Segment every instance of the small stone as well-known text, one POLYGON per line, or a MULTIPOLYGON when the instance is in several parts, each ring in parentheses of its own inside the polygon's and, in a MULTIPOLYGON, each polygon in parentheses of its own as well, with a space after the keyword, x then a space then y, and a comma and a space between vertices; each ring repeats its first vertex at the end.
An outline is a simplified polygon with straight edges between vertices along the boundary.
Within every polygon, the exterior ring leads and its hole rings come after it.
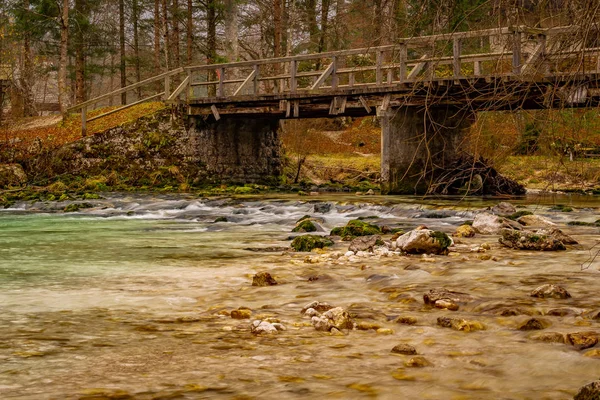
POLYGON ((369 195, 375 195, 375 191, 374 193, 373 189, 370 189, 364 194, 369 195))
POLYGON ((414 325, 418 322, 417 318, 410 316, 401 316, 397 318, 396 318, 395 322, 401 324, 410 325, 414 325))
POLYGON ((598 334, 595 332, 577 332, 573 333, 570 333, 566 335, 567 342, 573 346, 578 350, 582 350, 590 348, 594 346, 598 343, 598 334))
POLYGON ((575 245, 579 243, 570 236, 565 234, 562 230, 555 228, 548 228, 546 229, 541 229, 537 230, 536 234, 540 235, 544 235, 550 237, 555 240, 559 241, 567 245, 575 245))
POLYGON ((412 358, 404 364, 406 367, 417 368, 421 368, 426 367, 432 365, 426 358, 421 356, 417 356, 412 358))
POLYGON ((542 216, 536 215, 525 215, 516 220, 521 224, 527 226, 550 227, 554 227, 557 225, 549 219, 542 216))
POLYGON ((540 286, 532 291, 531 294, 532 297, 543 298, 551 298, 562 299, 571 298, 570 293, 564 288, 560 286, 552 284, 546 284, 541 286, 540 286))
POLYGON ((600 349, 592 349, 583 354, 585 357, 596 358, 600 358, 600 349))
POLYGON ((303 307, 302 311, 301 309, 301 314, 306 314, 307 310, 312 309, 320 313, 323 312, 327 311, 335 307, 325 302, 314 301, 303 307))
POLYGON ((284 331, 288 329, 283 325, 284 324, 279 323, 272 323, 271 325, 277 329, 279 331, 284 331))
POLYGON ((252 286, 258 286, 260 287, 277 285, 279 283, 267 272, 262 272, 255 274, 253 277, 252 286))
POLYGON ((252 311, 248 309, 244 309, 240 309, 231 311, 231 318, 236 319, 247 319, 251 318, 252 314, 252 311))
POLYGON ((596 400, 600 399, 600 380, 599 380, 582 387, 579 392, 575 395, 574 400, 596 400))
POLYGON ((453 236, 461 238, 467 238, 474 237, 476 233, 474 228, 472 226, 468 225, 462 225, 458 227, 453 235, 453 236))
POLYGON ((459 305, 451 301, 445 299, 442 299, 435 301, 434 305, 436 308, 443 309, 447 309, 452 311, 456 311, 459 309, 459 305))
POLYGON ((551 343, 562 343, 562 344, 566 343, 566 339, 564 334, 557 332, 543 332, 530 337, 534 340, 551 343))
POLYGON ((416 349, 412 346, 411 345, 402 343, 402 344, 395 345, 391 351, 391 352, 395 354, 412 355, 416 355, 417 353, 416 349))
POLYGON ((381 328, 381 327, 379 324, 362 321, 357 324, 356 329, 365 331, 370 330, 377 330, 381 328))
POLYGON ((453 245, 452 239, 445 233, 420 227, 399 237, 396 241, 397 247, 403 251, 412 254, 443 254, 447 253, 447 248, 453 245))
POLYGON ((258 335, 259 334, 273 334, 278 332, 277 328, 267 321, 255 320, 253 322, 251 326, 251 332, 258 335))
POLYGON ((487 235, 495 235, 500 233, 503 228, 508 228, 520 230, 521 229, 521 225, 514 221, 513 221, 487 213, 481 213, 476 216, 473 222, 472 226, 477 233, 487 235))
POLYGON ((486 243, 482 243, 480 246, 481 249, 486 250, 490 250, 491 248, 490 244, 486 243))
POLYGON ((516 207, 511 204, 507 202, 500 202, 500 203, 493 207, 492 207, 491 211, 493 214, 505 216, 510 215, 516 212, 516 207))
POLYGON ((564 251, 566 248, 563 242, 547 235, 530 232, 523 232, 512 229, 502 229, 500 233, 499 243, 506 247, 519 250, 542 251, 564 251))
POLYGON ((354 256, 355 253, 353 251, 349 251, 344 254, 345 257, 349 257, 354 256))
POLYGON ((531 318, 527 320, 527 321, 520 325, 518 329, 522 331, 539 330, 541 330, 547 328, 550 324, 546 322, 536 318, 531 318))
POLYGON ((320 316, 314 316, 311 318, 311 322, 317 331, 329 331, 334 327, 339 330, 346 329, 354 329, 354 324, 349 314, 345 310, 340 307, 336 307, 328 310, 320 316))
POLYGON ((382 335, 393 335, 394 333, 395 332, 391 329, 387 328, 380 328, 376 330, 376 333, 382 335))

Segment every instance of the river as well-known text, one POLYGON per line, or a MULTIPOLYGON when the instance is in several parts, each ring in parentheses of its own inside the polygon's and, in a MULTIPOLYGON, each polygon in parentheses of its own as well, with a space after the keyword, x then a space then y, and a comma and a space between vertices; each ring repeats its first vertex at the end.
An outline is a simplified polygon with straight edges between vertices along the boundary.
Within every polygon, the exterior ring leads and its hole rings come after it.
MULTIPOLYGON (((600 321, 589 317, 600 309, 600 260, 589 258, 595 254, 599 228, 566 226, 567 220, 596 221, 600 204, 599 197, 529 197, 512 203, 551 219, 581 244, 562 252, 530 252, 500 248, 496 236, 478 236, 460 241, 472 248, 487 242, 492 248, 485 253, 463 251, 444 256, 417 256, 365 257, 352 261, 342 258, 310 263, 306 253, 283 252, 279 247, 289 247, 290 230, 305 213, 323 218, 326 231, 358 217, 377 216, 375 223, 408 229, 423 225, 450 233, 484 207, 496 204, 498 200, 423 199, 411 197, 358 197, 354 196, 294 197, 206 200, 185 196, 109 195, 93 202, 94 207, 75 213, 54 212, 65 205, 57 203, 18 204, 0 214, 0 399, 189 399, 206 398, 265 399, 298 398, 464 399, 570 399, 581 386, 600 377, 600 359, 586 356, 568 344, 533 341, 535 333, 516 329, 533 314, 549 322, 548 332, 600 331, 600 321), (357 322, 370 322, 384 330, 353 330, 338 336, 316 331, 300 310, 314 299, 346 308, 357 322), (457 311, 433 309, 423 305, 423 294, 436 287, 470 293, 476 300, 457 311), (487 329, 468 333, 438 326, 435 321, 442 315, 480 321, 487 329), (573 295, 570 299, 535 299, 528 294, 544 283, 561 284, 573 295), (287 329, 274 335, 254 335, 249 331, 252 320, 277 318, 287 329), (399 343, 411 344, 429 365, 417 369, 410 364, 414 356, 392 354, 390 350, 399 343), (268 287, 251 287, 254 273, 269 271, 280 284, 268 287), (252 319, 232 319, 228 312, 241 307, 252 309, 252 319), (551 211, 550 205, 558 202, 575 206, 573 213, 551 211), (393 322, 399 316, 415 317, 417 323, 411 326, 393 322), (497 310, 513 307, 525 311, 519 315, 503 316, 497 310), (320 214, 314 213, 314 204, 327 204, 320 214), (228 222, 214 222, 217 217, 226 217, 228 222), (276 247, 275 252, 255 250, 276 247)), ((330 250, 345 252, 349 243, 343 241, 330 250)))

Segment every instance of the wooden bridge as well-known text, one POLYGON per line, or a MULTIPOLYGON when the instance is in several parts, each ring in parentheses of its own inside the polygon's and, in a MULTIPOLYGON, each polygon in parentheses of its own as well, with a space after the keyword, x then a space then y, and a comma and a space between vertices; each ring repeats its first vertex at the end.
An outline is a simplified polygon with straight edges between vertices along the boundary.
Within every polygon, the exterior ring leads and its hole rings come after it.
POLYGON ((443 134, 436 152, 448 156, 455 153, 456 143, 452 132, 463 129, 475 111, 599 106, 600 102, 600 38, 598 26, 565 26, 546 29, 510 27, 402 39, 392 45, 222 64, 191 66, 177 69, 95 98, 72 107, 70 111, 82 110, 82 127, 85 136, 86 123, 148 100, 159 99, 184 108, 192 119, 213 123, 225 117, 243 119, 269 118, 274 119, 377 115, 390 121, 383 123, 382 148, 382 180, 401 181, 439 164, 435 159, 419 162, 414 152, 418 153, 431 143, 430 139, 414 141, 430 129, 443 134), (136 90, 141 87, 153 88, 157 93, 93 118, 87 119, 87 110, 110 97, 136 90), (402 124, 390 122, 394 117, 391 110, 405 110, 402 124), (423 125, 424 111, 431 122, 423 125), (452 129, 447 125, 450 120, 454 120, 452 129), (162 89, 155 90, 158 81, 162 89), (399 136, 404 140, 391 139, 399 136))

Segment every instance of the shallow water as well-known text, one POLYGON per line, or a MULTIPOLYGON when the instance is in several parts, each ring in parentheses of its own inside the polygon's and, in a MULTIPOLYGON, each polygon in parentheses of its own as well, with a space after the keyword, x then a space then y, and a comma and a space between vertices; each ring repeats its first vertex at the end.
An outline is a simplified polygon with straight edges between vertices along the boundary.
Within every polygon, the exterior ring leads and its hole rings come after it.
MULTIPOLYGON (((600 260, 594 260, 599 228, 565 226, 568 220, 596 221, 600 202, 597 197, 532 197, 513 202, 552 219, 582 244, 565 252, 549 253, 521 252, 499 248, 496 236, 480 236, 462 241, 470 247, 486 242, 492 244, 489 261, 480 259, 482 254, 463 250, 450 256, 405 256, 361 258, 355 262, 335 260, 308 263, 305 254, 251 251, 246 248, 288 247, 291 228, 299 217, 313 213, 315 202, 329 201, 332 210, 320 215, 327 230, 360 216, 378 216, 377 223, 409 229, 423 225, 448 232, 497 200, 474 200, 336 196, 313 198, 250 199, 238 201, 170 197, 114 196, 93 203, 97 207, 73 214, 54 213, 61 204, 17 204, 14 209, 0 212, 0 398, 19 399, 138 398, 142 399, 251 398, 338 398, 477 399, 562 399, 572 397, 581 386, 600 377, 600 359, 587 357, 569 345, 532 341, 532 333, 516 330, 529 315, 502 317, 497 310, 519 307, 550 322, 549 332, 599 331, 599 321, 588 316, 599 309, 600 260), (299 310, 314 299, 347 308, 357 321, 369 322, 394 330, 391 335, 355 330, 339 337, 316 331, 299 310), (455 312, 424 307, 422 296, 430 289, 443 287, 472 294, 477 300, 455 312), (476 332, 460 332, 435 325, 441 315, 481 321, 488 329, 476 332), (528 293, 545 282, 564 285, 574 297, 566 300, 533 299, 528 293), (288 329, 273 336, 254 336, 249 330, 252 319, 277 317, 288 329), (391 355, 391 348, 400 343, 409 343, 432 364, 422 369, 404 365, 414 356, 391 355), (273 287, 251 287, 252 275, 268 270, 281 284, 273 287), (230 319, 228 311, 246 306, 254 312, 251 320, 230 319), (416 316, 418 324, 411 326, 393 323, 396 316, 416 316), (577 207, 571 214, 548 210, 556 202, 577 207), (553 308, 569 312, 565 316, 547 315, 553 308), (218 216, 226 216, 229 222, 213 222, 218 216)), ((338 243, 333 250, 346 251, 348 243, 338 243)))

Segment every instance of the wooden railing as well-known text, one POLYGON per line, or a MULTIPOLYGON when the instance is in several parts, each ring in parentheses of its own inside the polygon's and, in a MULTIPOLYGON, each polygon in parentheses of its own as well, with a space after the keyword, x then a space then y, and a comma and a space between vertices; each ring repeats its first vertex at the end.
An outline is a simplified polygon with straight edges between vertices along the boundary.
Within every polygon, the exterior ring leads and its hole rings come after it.
MULTIPOLYGON (((177 69, 95 98, 72 107, 69 111, 82 109, 82 128, 85 133, 87 109, 102 100, 164 80, 163 91, 135 102, 87 120, 91 121, 151 99, 161 98, 169 103, 185 103, 210 105, 216 119, 220 118, 216 104, 256 101, 268 98, 288 98, 343 93, 371 93, 379 88, 386 89, 430 82, 453 84, 465 79, 512 79, 540 81, 547 77, 600 72, 600 47, 587 47, 583 40, 591 35, 580 35, 584 30, 594 33, 599 44, 598 25, 585 27, 569 26, 546 29, 534 29, 522 27, 492 29, 400 39, 393 45, 220 64, 192 66, 177 69), (170 81, 177 76, 179 85, 171 92, 170 81)), ((288 105, 288 113, 298 116, 295 105, 293 112, 288 105)))

